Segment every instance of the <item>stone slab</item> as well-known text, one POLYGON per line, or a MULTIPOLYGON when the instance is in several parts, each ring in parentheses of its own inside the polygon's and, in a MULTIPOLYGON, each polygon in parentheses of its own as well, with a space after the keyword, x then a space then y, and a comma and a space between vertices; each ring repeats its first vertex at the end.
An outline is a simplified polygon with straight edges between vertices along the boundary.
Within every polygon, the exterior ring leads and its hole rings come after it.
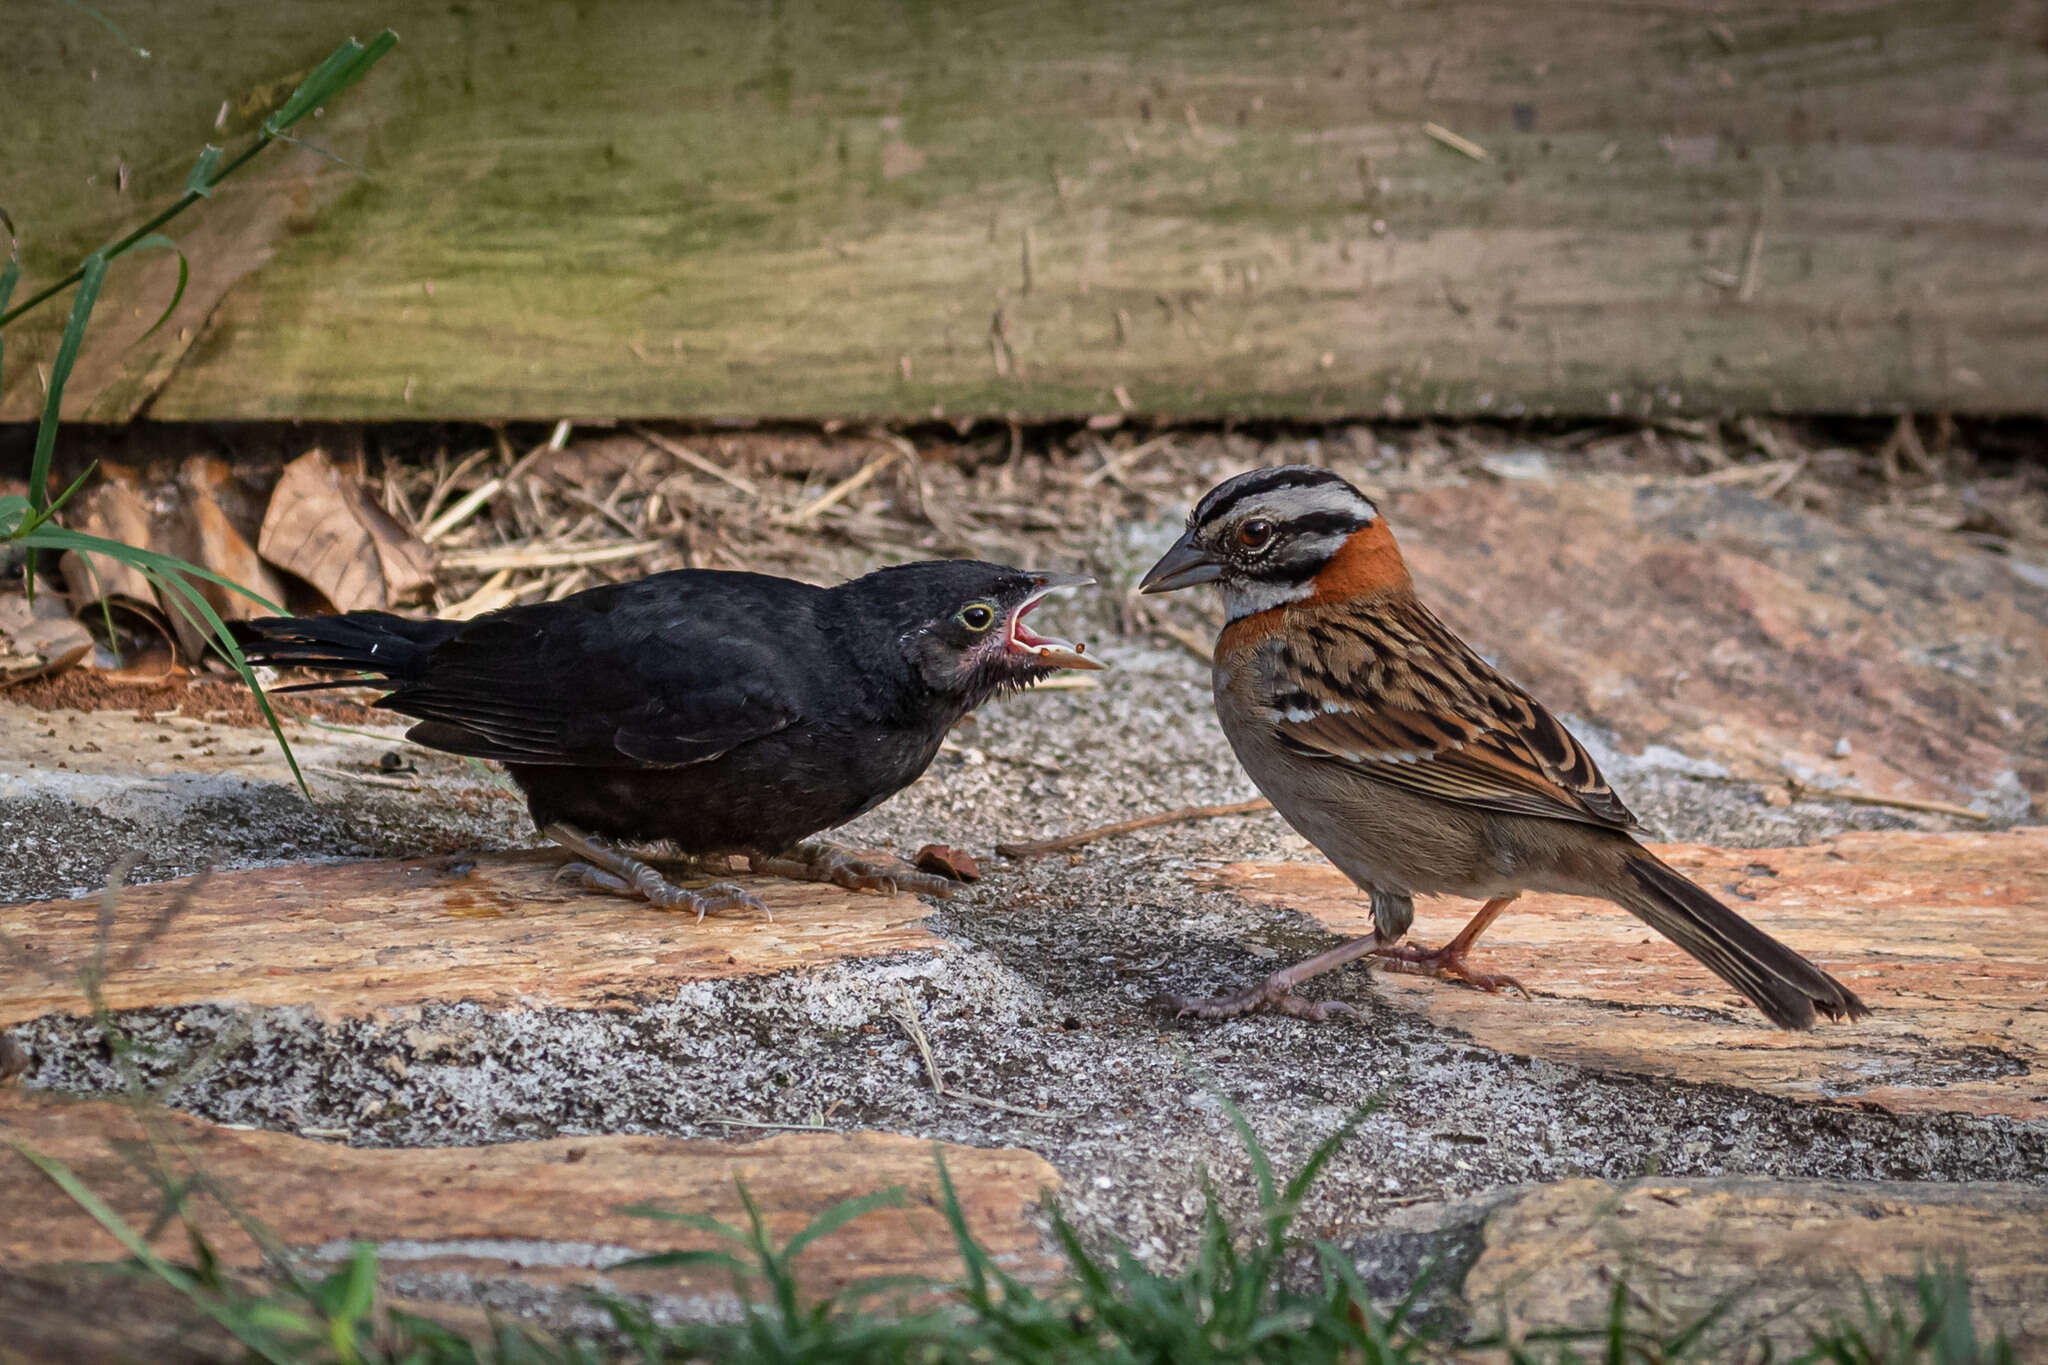
POLYGON ((1630 751, 1658 746, 1673 764, 1771 788, 1782 799, 1786 782, 1962 805, 2002 820, 2024 819, 2031 800, 2048 799, 2048 586, 2022 576, 2018 563, 1935 531, 1880 519, 1861 526, 1785 506, 1739 487, 1616 479, 1478 484, 1409 492, 1389 499, 1390 519, 1427 600, 1468 640, 1555 711, 1594 722, 1630 751))
MULTIPOLYGON (((1870 1018, 1796 1033, 1776 1029, 1718 978, 1619 908, 1595 900, 1535 895, 1523 898, 1489 930, 1473 960, 1482 969, 1516 976, 1536 994, 1532 1001, 1410 975, 1374 972, 1374 990, 1497 1051, 1591 1067, 1748 1087, 1796 1098, 1876 1104, 1898 1112, 1964 1111, 2029 1119, 2048 1118, 2048 827, 1979 834, 1855 833, 1806 848, 1727 850, 1689 845, 1659 846, 1659 854, 1759 924, 1835 973, 1873 1009, 1870 1018)), ((1324 863, 1238 863, 1201 876, 1257 902, 1293 908, 1348 938, 1371 928, 1366 898, 1324 863)), ((1419 899, 1412 939, 1434 945, 1451 938, 1475 907, 1463 901, 1419 899)))

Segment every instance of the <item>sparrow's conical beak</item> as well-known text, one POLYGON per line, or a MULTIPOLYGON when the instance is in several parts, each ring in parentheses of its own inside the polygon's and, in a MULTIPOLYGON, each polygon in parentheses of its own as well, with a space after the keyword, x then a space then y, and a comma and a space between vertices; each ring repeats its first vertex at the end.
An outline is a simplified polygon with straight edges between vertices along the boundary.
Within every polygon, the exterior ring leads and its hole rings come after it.
POLYGON ((1223 576, 1224 566, 1195 544, 1191 532, 1183 535, 1151 569, 1140 583, 1140 591, 1147 594, 1168 592, 1218 580, 1223 576))

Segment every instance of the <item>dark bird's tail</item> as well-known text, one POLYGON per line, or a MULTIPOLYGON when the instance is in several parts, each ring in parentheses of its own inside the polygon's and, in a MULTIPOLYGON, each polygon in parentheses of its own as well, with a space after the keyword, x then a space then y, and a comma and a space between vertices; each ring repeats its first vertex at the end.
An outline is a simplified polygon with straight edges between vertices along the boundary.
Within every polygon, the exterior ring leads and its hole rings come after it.
POLYGON ((1777 941, 1646 850, 1634 848, 1626 855, 1625 866, 1636 894, 1622 898, 1626 907, 1743 993, 1778 1026, 1789 1029, 1811 1029, 1817 1011, 1837 1020, 1867 1015, 1870 1010, 1844 985, 1784 944, 1777 941))
POLYGON ((462 626, 461 622, 408 618, 382 612, 366 611, 315 617, 273 617, 230 623, 236 641, 251 664, 342 673, 356 676, 322 683, 302 684, 279 691, 357 685, 361 674, 398 684, 418 680, 435 648, 462 626))

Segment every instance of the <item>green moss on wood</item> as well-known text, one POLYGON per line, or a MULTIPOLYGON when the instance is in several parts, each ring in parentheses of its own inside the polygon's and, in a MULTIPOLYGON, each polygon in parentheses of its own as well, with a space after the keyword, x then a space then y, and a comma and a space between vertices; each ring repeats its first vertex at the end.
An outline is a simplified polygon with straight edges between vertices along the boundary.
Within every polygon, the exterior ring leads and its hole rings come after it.
MULTIPOLYGON (((1069 413, 1106 410, 1120 384, 1141 410, 1175 414, 1695 411, 1733 407, 2034 409, 2048 355, 2048 162, 2031 131, 2048 124, 2048 53, 2013 40, 1992 10, 1931 3, 1872 4, 1806 17, 1490 5, 1221 7, 1153 0, 1103 7, 1034 0, 1023 4, 511 5, 418 12, 398 53, 327 130, 367 175, 330 167, 276 189, 310 198, 293 227, 263 236, 270 262, 77 389, 80 402, 171 418, 1069 413), (1423 135, 1433 119, 1488 148, 1475 163, 1423 135), (1759 206, 1764 222, 1750 298, 1737 291, 1759 206)), ((33 143, 56 164, 131 145, 154 183, 169 184, 212 124, 208 90, 266 90, 332 38, 337 11, 292 0, 251 21, 242 6, 202 5, 161 36, 143 6, 110 11, 165 63, 142 79, 110 53, 76 118, 81 37, 60 52, 46 42, 9 101, 48 95, 33 143)), ((125 200, 54 174, 8 205, 34 236, 31 267, 50 270, 147 201, 139 171, 125 200)), ((36 398, 27 366, 13 366, 0 413, 22 416, 36 398)))

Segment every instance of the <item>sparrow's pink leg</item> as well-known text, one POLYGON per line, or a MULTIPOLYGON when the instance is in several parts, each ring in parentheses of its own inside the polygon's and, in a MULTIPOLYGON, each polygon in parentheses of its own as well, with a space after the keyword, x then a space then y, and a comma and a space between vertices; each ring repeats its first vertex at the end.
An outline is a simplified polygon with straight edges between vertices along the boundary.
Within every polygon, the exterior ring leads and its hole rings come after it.
POLYGON ((1295 985, 1377 951, 1381 940, 1370 932, 1272 974, 1256 986, 1237 992, 1208 998, 1167 996, 1158 1003, 1179 1015, 1206 1018, 1225 1018, 1265 1008, 1294 1017, 1322 1021, 1339 1014, 1358 1016, 1358 1009, 1342 1001, 1311 1001, 1292 993, 1295 985))
POLYGON ((1488 900, 1454 938, 1440 948, 1427 949, 1411 944, 1390 944, 1376 950, 1387 970, 1425 975, 1465 983, 1490 992, 1511 988, 1528 997, 1531 993, 1516 979, 1507 975, 1475 972, 1466 965, 1466 956, 1482 934, 1517 896, 1509 895, 1488 900))

